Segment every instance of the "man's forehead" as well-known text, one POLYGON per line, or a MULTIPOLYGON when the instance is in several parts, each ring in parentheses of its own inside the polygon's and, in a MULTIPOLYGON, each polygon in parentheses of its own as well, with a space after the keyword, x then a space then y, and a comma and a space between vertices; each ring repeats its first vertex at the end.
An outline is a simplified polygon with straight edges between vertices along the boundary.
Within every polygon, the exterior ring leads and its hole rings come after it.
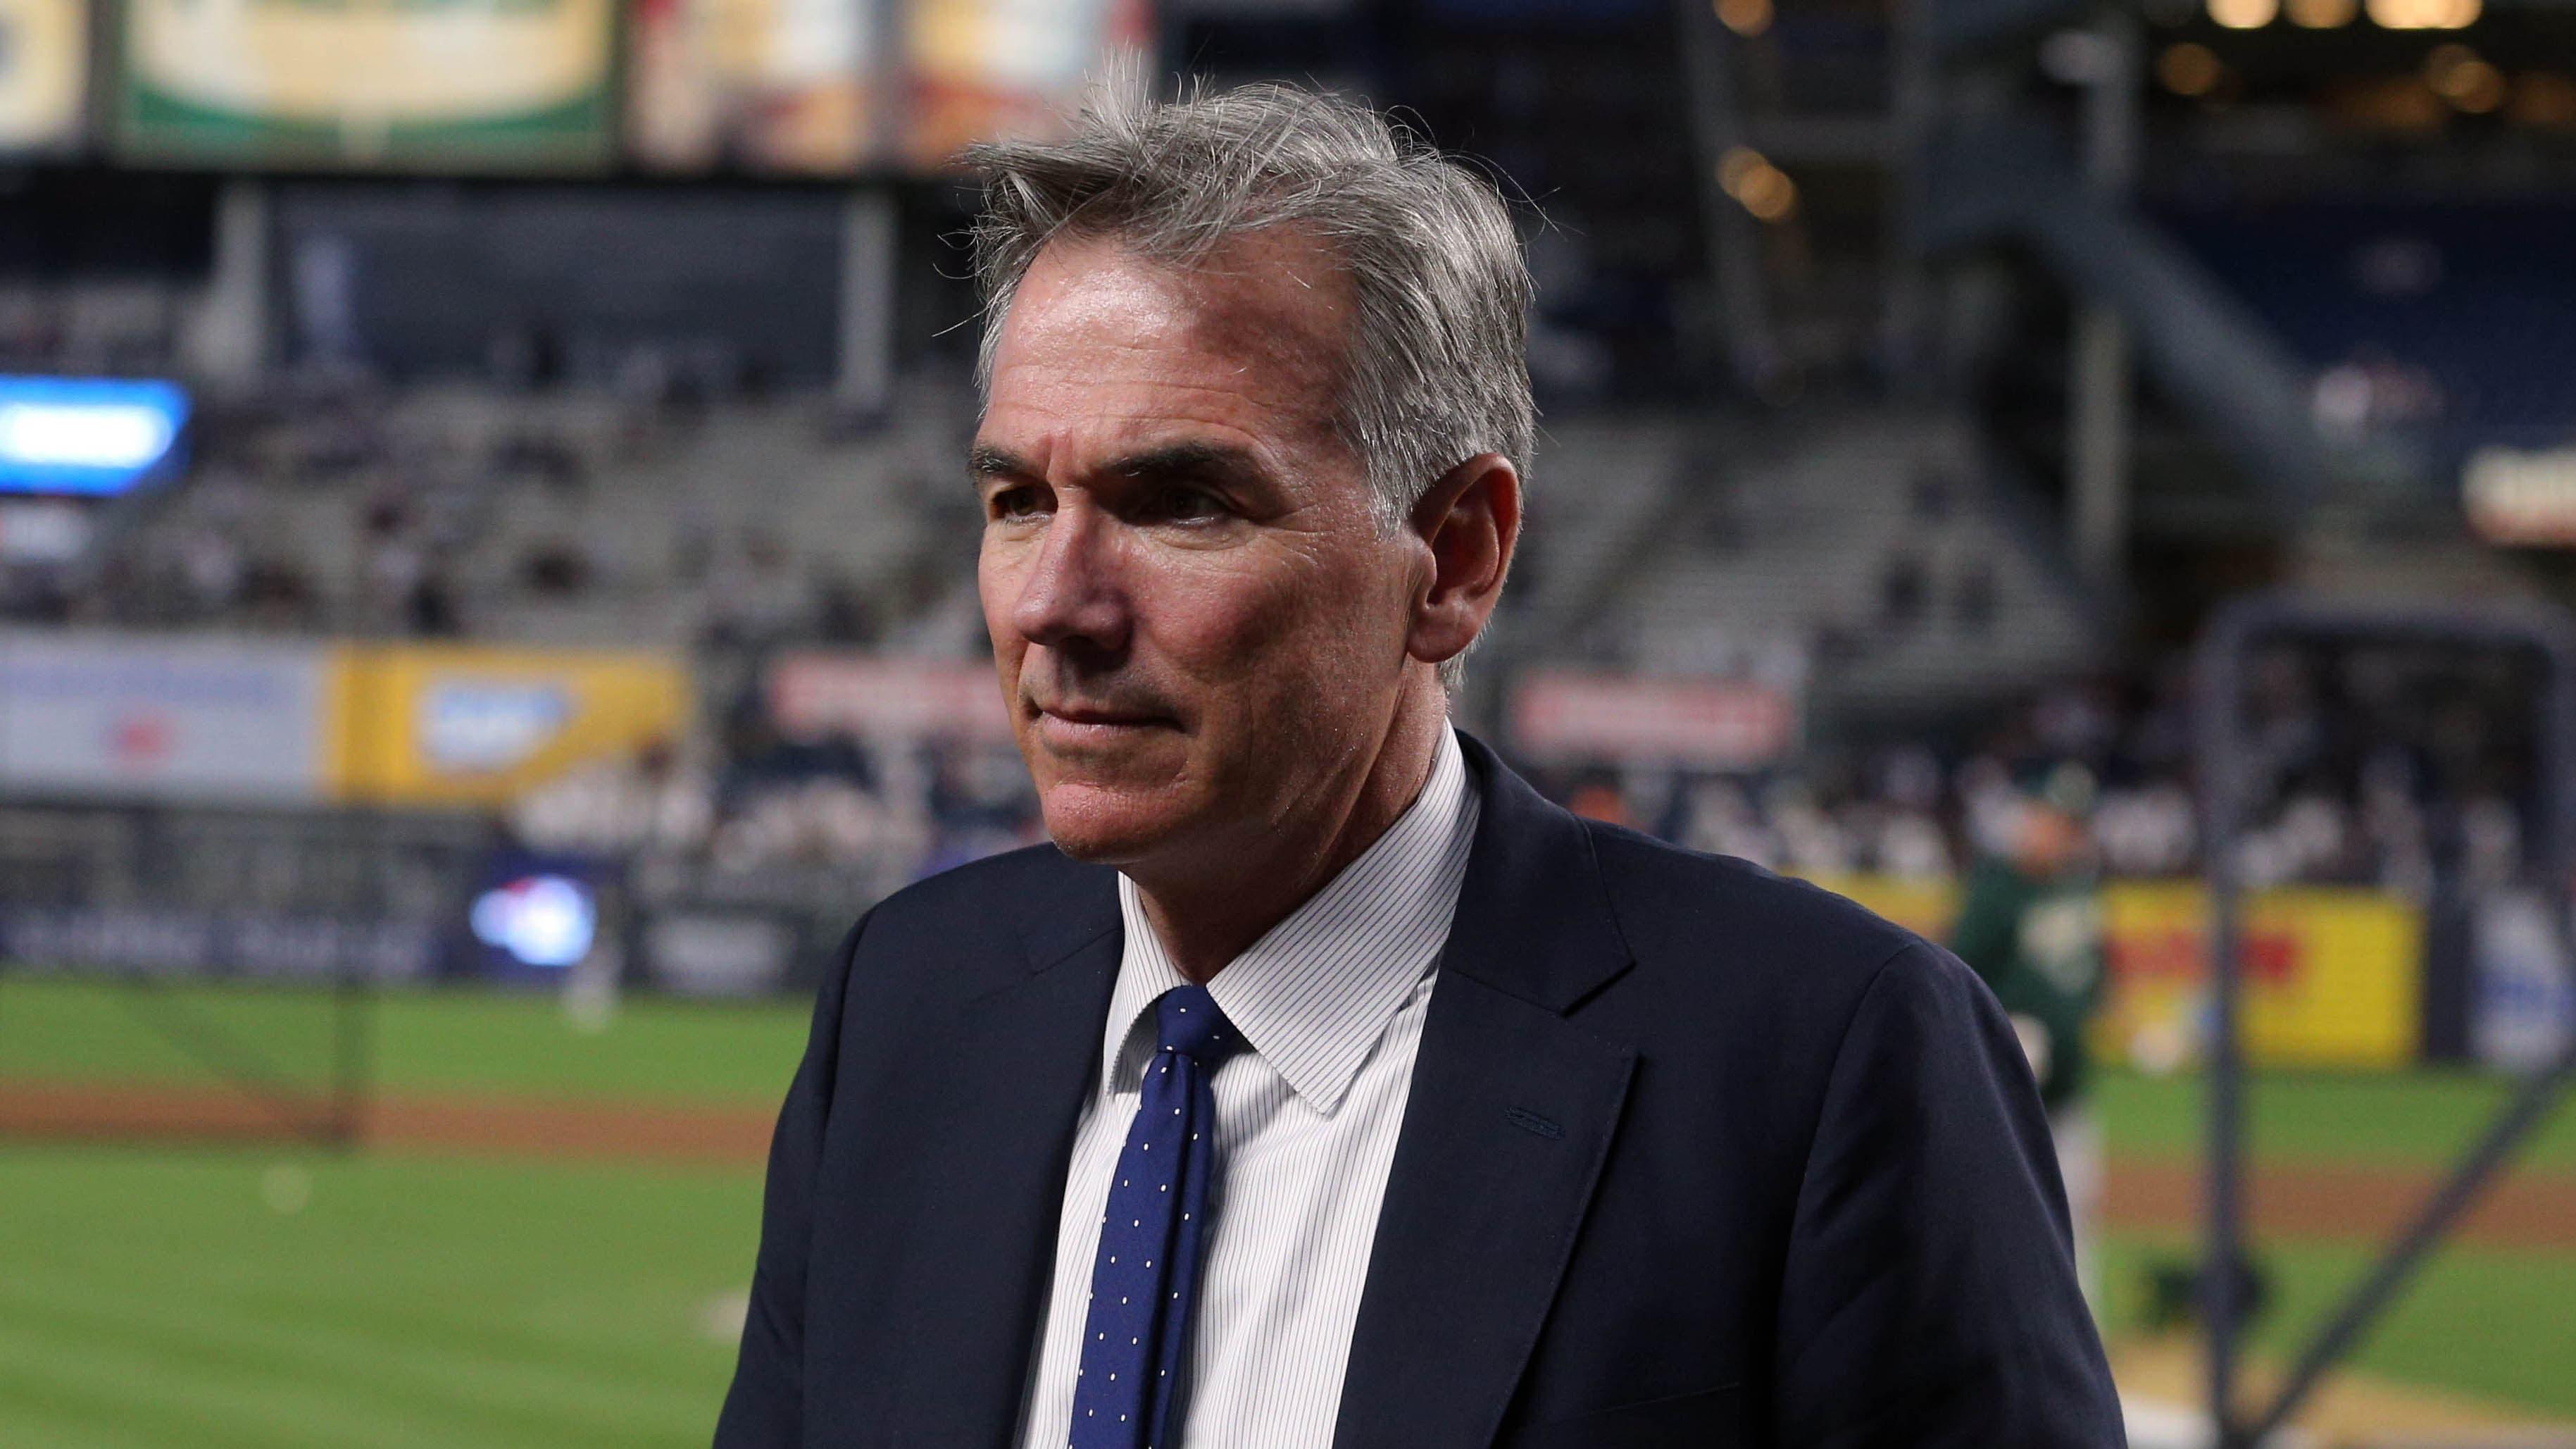
POLYGON ((1180 263, 1143 256, 1110 238, 1070 237, 1048 243, 1017 286, 995 348, 995 370, 1079 354, 1083 366, 1115 365, 1121 352, 1203 372, 1256 374, 1270 386, 1289 387, 1328 383, 1338 369, 1348 306, 1348 280, 1320 244, 1300 234, 1273 230, 1233 238, 1202 258, 1180 263))
POLYGON ((1256 438, 1329 428, 1334 412, 1345 284, 1323 253, 1304 239, 1256 234, 1230 242, 1200 263, 1186 267, 1142 257, 1113 242, 1086 237, 1051 242, 1021 281, 997 342, 985 417, 984 440, 1015 451, 1062 442, 1087 452, 1152 446, 1172 433, 1212 427, 1256 438))

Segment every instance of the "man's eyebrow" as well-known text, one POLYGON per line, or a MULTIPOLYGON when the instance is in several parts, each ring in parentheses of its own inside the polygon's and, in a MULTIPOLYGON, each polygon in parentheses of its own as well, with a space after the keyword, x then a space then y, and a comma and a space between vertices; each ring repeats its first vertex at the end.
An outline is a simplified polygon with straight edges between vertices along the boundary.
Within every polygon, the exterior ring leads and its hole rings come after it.
POLYGON ((1036 470, 1027 461, 1004 449, 988 444, 978 443, 969 450, 968 463, 970 473, 979 478, 1018 477, 1023 478, 1035 476, 1036 470))
POLYGON ((1134 479, 1188 477, 1211 478, 1219 480, 1259 476, 1265 471, 1249 449, 1208 441, 1181 441, 1116 458, 1102 471, 1134 479))

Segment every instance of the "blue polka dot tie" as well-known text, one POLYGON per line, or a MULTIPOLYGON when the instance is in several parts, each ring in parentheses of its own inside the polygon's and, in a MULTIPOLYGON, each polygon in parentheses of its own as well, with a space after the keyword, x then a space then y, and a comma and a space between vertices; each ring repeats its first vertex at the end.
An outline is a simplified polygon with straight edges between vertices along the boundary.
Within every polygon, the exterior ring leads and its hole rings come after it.
POLYGON ((1203 986, 1189 985, 1168 990, 1155 1004, 1159 1048, 1144 1070, 1141 1100, 1111 1183, 1094 1267, 1069 1438, 1070 1449, 1157 1449, 1177 1441, 1179 1425, 1169 1419, 1172 1391, 1187 1352, 1212 1167, 1214 1108, 1210 1082, 1218 1065, 1243 1044, 1203 986))

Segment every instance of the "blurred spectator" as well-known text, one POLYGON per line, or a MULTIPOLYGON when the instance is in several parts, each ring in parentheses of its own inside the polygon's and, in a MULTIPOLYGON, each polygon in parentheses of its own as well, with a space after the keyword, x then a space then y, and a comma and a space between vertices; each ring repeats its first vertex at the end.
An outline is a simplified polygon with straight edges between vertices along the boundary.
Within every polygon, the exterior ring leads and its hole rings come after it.
POLYGON ((2093 817, 2093 834, 2107 871, 2117 876, 2150 877, 2178 875, 2188 870, 2194 860, 2197 829, 2194 803, 2186 790, 2171 781, 2159 781, 2138 789, 2106 791, 2093 817))
POLYGON ((520 568, 521 583, 531 593, 542 597, 569 598, 586 591, 592 580, 592 563, 587 553, 578 542, 567 538, 552 538, 540 542, 531 547, 522 560, 520 568))
POLYGON ((1879 584, 1878 626, 1892 634, 1908 631, 1923 620, 1930 602, 1930 576, 1924 560, 1913 552, 1899 552, 1888 558, 1882 567, 1879 584))
POLYGON ((1680 839, 1682 844, 1706 852, 1735 856, 1767 868, 1777 867, 1781 859, 1781 845, 1739 783, 1722 777, 1709 779, 1692 786, 1686 795, 1688 820, 1680 839))
POLYGON ((1567 808, 1577 815, 1618 825, 1632 825, 1633 820, 1623 793, 1613 781, 1595 778, 1577 786, 1566 798, 1567 808))
POLYGON ((1982 635, 1992 628, 1999 610, 1998 585, 1991 565, 1979 559, 1968 565, 1957 582, 1953 608, 1960 629, 1971 635, 1982 635))
POLYGON ((648 743, 630 759, 602 761, 568 773, 522 797, 512 812, 511 826, 522 843, 536 850, 579 854, 616 855, 648 850, 694 850, 705 843, 713 825, 713 775, 702 760, 684 758, 681 750, 666 740, 648 743))

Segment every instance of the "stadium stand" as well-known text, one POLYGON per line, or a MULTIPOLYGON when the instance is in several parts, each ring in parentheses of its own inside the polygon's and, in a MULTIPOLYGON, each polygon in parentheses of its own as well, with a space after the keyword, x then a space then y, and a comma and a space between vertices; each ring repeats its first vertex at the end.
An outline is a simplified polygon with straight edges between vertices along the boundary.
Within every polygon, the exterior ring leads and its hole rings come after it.
POLYGON ((2553 260, 2576 251, 2576 210, 2546 202, 2427 205, 2374 200, 2365 202, 2316 201, 2168 213, 2164 223, 2312 366, 2317 420, 2326 429, 2354 435, 2383 430, 2431 435, 2454 457, 2481 443, 2555 444, 2576 424, 2576 287, 2553 260))

